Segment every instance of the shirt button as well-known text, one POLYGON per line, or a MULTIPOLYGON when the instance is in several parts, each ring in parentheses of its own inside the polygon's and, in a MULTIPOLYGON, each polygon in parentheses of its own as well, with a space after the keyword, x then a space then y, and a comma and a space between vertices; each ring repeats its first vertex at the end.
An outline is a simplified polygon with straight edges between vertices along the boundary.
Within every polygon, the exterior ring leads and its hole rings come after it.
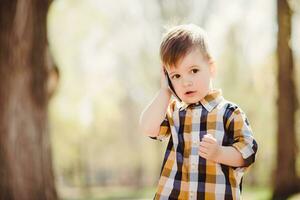
POLYGON ((194 162, 192 165, 192 169, 195 170, 197 166, 194 162))
POLYGON ((190 195, 190 197, 194 197, 194 192, 191 192, 190 195))

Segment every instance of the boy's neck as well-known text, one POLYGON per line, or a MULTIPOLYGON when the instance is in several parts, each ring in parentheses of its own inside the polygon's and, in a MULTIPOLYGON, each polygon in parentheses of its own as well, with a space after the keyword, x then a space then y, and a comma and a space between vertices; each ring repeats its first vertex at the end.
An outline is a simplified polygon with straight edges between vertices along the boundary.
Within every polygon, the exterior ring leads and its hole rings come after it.
POLYGON ((214 90, 213 83, 212 79, 211 78, 209 85, 209 92, 213 90, 214 90))

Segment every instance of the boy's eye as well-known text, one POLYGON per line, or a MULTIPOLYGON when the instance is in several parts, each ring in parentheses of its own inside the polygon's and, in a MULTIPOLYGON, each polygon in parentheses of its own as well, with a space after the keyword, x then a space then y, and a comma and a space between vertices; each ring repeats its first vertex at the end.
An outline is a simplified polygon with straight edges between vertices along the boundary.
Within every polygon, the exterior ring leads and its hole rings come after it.
POLYGON ((172 76, 172 79, 176 79, 180 78, 180 75, 178 74, 176 74, 172 76))
POLYGON ((196 73, 200 70, 198 69, 192 69, 193 74, 194 73, 196 73))

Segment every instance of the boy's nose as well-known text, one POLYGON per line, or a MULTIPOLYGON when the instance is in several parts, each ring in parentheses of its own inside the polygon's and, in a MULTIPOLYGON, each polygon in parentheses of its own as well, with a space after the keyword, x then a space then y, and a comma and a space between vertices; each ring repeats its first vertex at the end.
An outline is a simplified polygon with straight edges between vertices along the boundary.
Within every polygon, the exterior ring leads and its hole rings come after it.
POLYGON ((186 88, 186 86, 191 86, 193 84, 191 80, 183 80, 183 84, 186 88))

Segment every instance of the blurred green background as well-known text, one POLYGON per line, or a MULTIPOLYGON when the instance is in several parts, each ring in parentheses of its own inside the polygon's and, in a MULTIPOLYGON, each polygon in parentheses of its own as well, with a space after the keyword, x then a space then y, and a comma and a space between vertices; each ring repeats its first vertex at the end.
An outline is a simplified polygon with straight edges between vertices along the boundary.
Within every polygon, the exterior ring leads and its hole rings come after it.
MULTIPOLYGON (((277 93, 276 82, 277 65, 276 54, 277 27, 276 18, 276 2, 269 0, 256 0, 248 1, 242 0, 223 1, 219 0, 205 1, 189 0, 185 1, 155 0, 140 1, 136 0, 108 1, 100 0, 56 0, 51 5, 48 14, 48 40, 54 60, 60 71, 59 87, 50 105, 50 127, 57 188, 61 199, 153 199, 167 142, 154 141, 141 134, 138 129, 139 115, 160 87, 160 62, 158 53, 161 36, 167 27, 183 23, 194 23, 204 28, 208 33, 212 52, 217 64, 217 77, 213 85, 223 90, 224 97, 237 103, 247 114, 259 147, 256 162, 244 179, 243 191, 245 200, 269 199, 271 192, 273 172, 275 166, 276 130, 276 97, 277 93)), ((290 44, 293 49, 297 82, 297 88, 300 88, 300 8, 300 1, 292 1, 294 8, 293 21, 294 27, 290 44)), ((296 116, 297 138, 300 145, 300 118, 298 110, 296 116)), ((300 174, 300 158, 298 153, 297 166, 298 174, 300 174)), ((300 199, 299 195, 290 199, 300 199)))

